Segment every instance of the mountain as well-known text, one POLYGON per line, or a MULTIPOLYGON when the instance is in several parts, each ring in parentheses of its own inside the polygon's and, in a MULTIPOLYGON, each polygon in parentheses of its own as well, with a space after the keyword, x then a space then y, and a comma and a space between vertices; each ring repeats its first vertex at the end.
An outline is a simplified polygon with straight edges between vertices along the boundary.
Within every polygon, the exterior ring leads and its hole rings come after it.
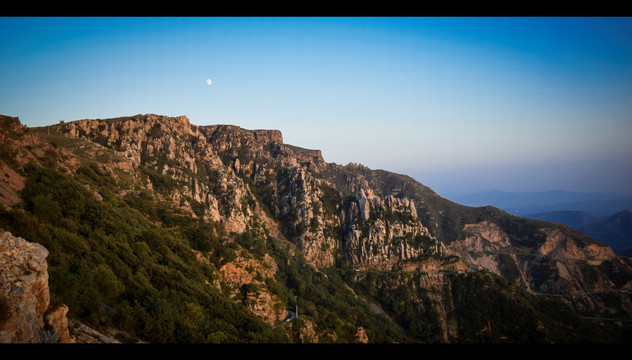
POLYGON ((629 256, 632 254, 632 211, 626 209, 606 218, 601 221, 584 225, 580 230, 597 240, 612 247, 614 250, 622 255, 629 256))
MULTIPOLYGON (((632 263, 628 257, 616 256, 611 248, 565 225, 517 217, 492 206, 470 207, 446 199, 410 177, 353 163, 343 165, 325 162, 320 151, 286 144, 279 130, 248 130, 232 125, 196 126, 184 116, 173 117, 150 114, 107 119, 87 119, 28 129, 16 117, 0 116, 0 230, 46 248, 52 309, 67 306, 69 322, 115 335, 120 342, 180 343, 265 342, 477 343, 484 342, 629 342, 629 322, 620 320, 632 319, 632 263)), ((0 293, 5 318, 15 313, 9 294, 0 293)))
POLYGON ((569 226, 609 246, 618 254, 629 257, 632 250, 632 218, 630 209, 626 209, 610 216, 601 216, 597 217, 581 211, 557 211, 535 214, 524 215, 524 217, 541 220, 561 223, 569 226))
POLYGON ((537 192, 508 192, 496 190, 477 193, 463 194, 455 194, 450 196, 451 200, 470 206, 479 206, 490 205, 498 207, 514 215, 522 216, 557 211, 580 211, 588 213, 594 216, 607 216, 626 208, 632 208, 632 195, 595 193, 583 193, 557 190, 537 192))
POLYGON ((558 211, 553 211, 541 213, 523 215, 523 217, 540 220, 561 223, 580 231, 584 226, 600 222, 604 217, 597 217, 583 211, 569 210, 560 210, 558 211))

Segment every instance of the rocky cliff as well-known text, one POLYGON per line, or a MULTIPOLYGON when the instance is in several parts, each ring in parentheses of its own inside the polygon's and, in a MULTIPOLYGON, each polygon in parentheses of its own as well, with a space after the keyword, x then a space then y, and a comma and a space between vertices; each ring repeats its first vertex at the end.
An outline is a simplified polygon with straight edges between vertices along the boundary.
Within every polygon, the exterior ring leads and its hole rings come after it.
MULTIPOLYGON (((561 225, 518 218, 492 207, 472 208, 450 202, 410 177, 351 163, 345 166, 325 162, 320 151, 285 144, 279 130, 249 130, 231 125, 196 126, 183 116, 171 117, 150 114, 101 120, 82 120, 27 130, 16 119, 5 117, 2 133, 8 145, 0 158, 4 177, 0 197, 6 209, 24 207, 28 213, 42 211, 37 204, 51 204, 51 195, 35 198, 24 195, 34 193, 29 166, 43 166, 75 178, 91 196, 87 207, 75 216, 79 225, 84 220, 94 228, 101 221, 89 214, 122 209, 123 203, 141 212, 158 230, 172 233, 195 244, 197 263, 208 274, 205 283, 268 324, 275 324, 288 316, 288 307, 302 294, 308 310, 303 321, 283 331, 290 336, 340 340, 341 334, 348 334, 349 341, 380 339, 381 334, 358 322, 345 331, 314 304, 338 278, 330 270, 341 273, 358 306, 368 294, 367 303, 378 304, 396 325, 418 340, 451 342, 477 338, 457 315, 463 312, 464 291, 480 292, 504 287, 494 277, 505 279, 511 286, 541 298, 560 297, 583 316, 628 318, 632 313, 630 296, 632 265, 628 258, 618 257, 606 246, 561 225), (309 290, 304 281, 323 283, 309 290), (424 318, 427 326, 412 318, 424 318)), ((151 240, 143 235, 141 217, 129 229, 127 244, 136 254, 147 254, 151 240)), ((476 322, 482 332, 500 338, 502 325, 476 322)), ((160 262, 139 275, 140 283, 156 276, 160 262)), ((539 302, 513 289, 506 296, 539 302)), ((112 279, 111 297, 122 296, 117 281, 112 279)), ((114 269, 98 276, 128 276, 125 271, 114 269)), ((162 262, 185 263, 190 260, 173 260, 173 255, 162 255, 162 262)), ((206 337, 217 341, 226 335, 216 331, 206 337)), ((553 339, 554 331, 532 334, 553 339)), ((186 311, 199 311, 196 305, 189 304, 186 311)), ((154 304, 157 295, 142 301, 154 304)), ((79 234, 89 231, 76 225, 79 234)), ((554 320, 545 326, 561 326, 554 320)))
POLYGON ((56 130, 65 136, 92 140, 113 150, 130 161, 134 175, 145 183, 195 216, 222 223, 227 232, 243 233, 252 221, 262 221, 273 232, 280 231, 299 246, 305 256, 317 267, 329 267, 336 263, 336 253, 354 266, 373 266, 387 268, 410 259, 439 252, 439 242, 434 239, 418 217, 414 200, 387 195, 377 197, 364 178, 349 178, 346 187, 354 193, 347 199, 323 173, 329 169, 319 150, 308 150, 285 144, 278 130, 247 130, 230 125, 194 126, 185 116, 175 118, 153 115, 104 120, 82 120, 56 126, 56 130))
POLYGON ((68 308, 64 306, 50 308, 50 298, 46 258, 49 253, 47 249, 38 244, 30 242, 3 231, 0 235, 0 288, 0 343, 42 343, 71 342, 66 315, 68 308))

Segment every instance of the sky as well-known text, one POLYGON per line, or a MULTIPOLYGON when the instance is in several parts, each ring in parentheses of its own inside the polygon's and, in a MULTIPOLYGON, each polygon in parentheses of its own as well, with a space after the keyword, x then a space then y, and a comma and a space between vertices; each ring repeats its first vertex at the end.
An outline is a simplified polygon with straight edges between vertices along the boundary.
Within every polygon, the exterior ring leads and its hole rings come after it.
POLYGON ((0 25, 0 114, 19 117, 29 128, 82 119, 107 118, 149 113, 172 116, 186 115, 194 125, 231 124, 248 129, 280 129, 286 143, 310 149, 321 149, 325 161, 343 165, 352 162, 411 176, 443 195, 490 190, 519 191, 567 190, 585 192, 632 193, 632 36, 632 18, 624 17, 222 17, 2 17, 0 25))

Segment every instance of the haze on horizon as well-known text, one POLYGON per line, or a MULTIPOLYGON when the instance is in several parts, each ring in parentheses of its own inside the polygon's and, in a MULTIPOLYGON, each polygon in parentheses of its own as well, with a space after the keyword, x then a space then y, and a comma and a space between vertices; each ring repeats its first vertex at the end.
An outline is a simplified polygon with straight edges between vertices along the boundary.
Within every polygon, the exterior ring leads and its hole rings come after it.
POLYGON ((343 17, 137 18, 31 18, 0 18, 0 114, 19 117, 29 128, 88 118, 105 118, 151 113, 171 116, 186 115, 195 125, 232 124, 248 129, 280 129, 287 144, 321 150, 326 161, 344 164, 351 162, 409 175, 443 195, 497 189, 508 191, 570 190, 583 192, 632 193, 632 45, 632 17, 541 18, 343 17))

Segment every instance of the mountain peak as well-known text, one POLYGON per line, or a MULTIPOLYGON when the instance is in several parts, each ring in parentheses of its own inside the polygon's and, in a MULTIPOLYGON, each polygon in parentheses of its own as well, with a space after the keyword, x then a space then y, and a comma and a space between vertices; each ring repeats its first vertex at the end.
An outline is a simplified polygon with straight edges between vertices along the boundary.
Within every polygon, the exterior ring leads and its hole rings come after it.
POLYGON ((632 221, 632 211, 629 209, 625 209, 609 217, 606 221, 608 222, 612 222, 617 221, 619 222, 624 220, 629 222, 632 221))

